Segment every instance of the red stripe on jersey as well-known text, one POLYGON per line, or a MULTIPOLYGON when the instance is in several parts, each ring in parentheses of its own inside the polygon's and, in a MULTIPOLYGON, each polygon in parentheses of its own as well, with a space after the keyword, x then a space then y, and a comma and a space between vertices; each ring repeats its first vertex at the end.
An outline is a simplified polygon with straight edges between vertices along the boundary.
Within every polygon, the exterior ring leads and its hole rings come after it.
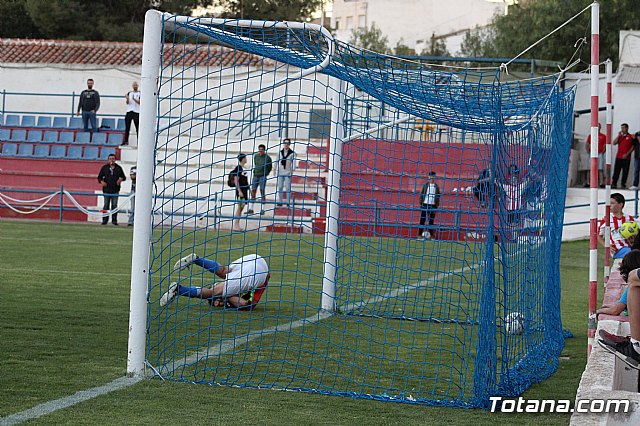
MULTIPOLYGON (((610 242, 612 247, 615 247, 616 251, 624 247, 629 247, 629 243, 621 236, 619 232, 620 226, 624 223, 628 221, 634 221, 634 218, 630 215, 625 215, 619 218, 611 214, 610 217, 610 227, 611 225, 610 242)), ((605 217, 600 221, 599 228, 599 234, 604 236, 605 217)))

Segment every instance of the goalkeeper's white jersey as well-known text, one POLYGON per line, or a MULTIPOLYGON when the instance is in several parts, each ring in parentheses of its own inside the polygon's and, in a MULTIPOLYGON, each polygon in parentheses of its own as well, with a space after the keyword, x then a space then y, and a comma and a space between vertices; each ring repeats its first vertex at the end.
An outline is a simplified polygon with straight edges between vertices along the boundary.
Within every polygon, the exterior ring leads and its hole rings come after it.
POLYGON ((238 295, 248 291, 256 289, 266 281, 269 270, 266 261, 260 256, 256 254, 251 254, 238 259, 230 264, 227 274, 223 296, 229 296, 238 295))

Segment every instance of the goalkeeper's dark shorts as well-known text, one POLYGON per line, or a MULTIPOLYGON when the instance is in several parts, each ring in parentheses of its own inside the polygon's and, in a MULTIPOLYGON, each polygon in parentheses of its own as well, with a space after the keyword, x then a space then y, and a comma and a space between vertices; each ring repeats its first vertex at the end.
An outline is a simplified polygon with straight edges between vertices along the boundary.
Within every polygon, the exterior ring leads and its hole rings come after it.
POLYGON ((239 297, 250 303, 246 305, 238 308, 238 309, 249 310, 253 309, 257 305, 266 289, 270 278, 270 273, 268 273, 265 282, 255 289, 251 291, 241 294, 239 297))

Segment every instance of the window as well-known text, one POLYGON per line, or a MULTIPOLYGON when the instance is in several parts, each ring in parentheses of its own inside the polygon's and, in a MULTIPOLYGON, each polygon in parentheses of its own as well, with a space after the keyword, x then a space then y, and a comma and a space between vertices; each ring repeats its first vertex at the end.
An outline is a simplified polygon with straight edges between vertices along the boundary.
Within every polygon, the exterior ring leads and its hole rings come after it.
POLYGON ((340 20, 338 19, 336 19, 334 23, 335 27, 335 30, 339 30, 340 28, 340 20))
POLYGON ((359 15, 358 18, 358 27, 366 27, 366 15, 359 15))
POLYGON ((346 18, 346 29, 352 29, 353 27, 353 17, 349 16, 347 17, 346 18))

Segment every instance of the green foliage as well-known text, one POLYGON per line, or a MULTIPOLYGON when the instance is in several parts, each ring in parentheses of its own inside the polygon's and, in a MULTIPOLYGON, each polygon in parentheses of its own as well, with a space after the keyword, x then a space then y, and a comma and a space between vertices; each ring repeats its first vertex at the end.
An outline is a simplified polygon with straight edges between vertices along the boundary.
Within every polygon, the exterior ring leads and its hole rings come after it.
POLYGON ((388 45, 388 37, 383 35, 381 30, 373 22, 370 27, 362 27, 352 30, 349 42, 351 44, 372 51, 385 54, 390 53, 390 49, 388 45))
MULTIPOLYGON (((517 5, 509 6, 509 15, 499 15, 494 18, 492 24, 495 29, 482 48, 483 56, 513 57, 561 25, 593 2, 592 0, 521 0, 517 5)), ((640 24, 640 11, 637 0, 609 0, 600 2, 600 62, 610 57, 617 64, 619 46, 619 31, 637 29, 640 24)), ((584 37, 588 43, 584 44, 578 55, 585 64, 590 62, 589 46, 591 29, 591 15, 589 9, 566 26, 527 53, 527 57, 568 62, 574 54, 576 41, 584 37)))
POLYGON ((41 34, 39 30, 32 20, 25 8, 25 0, 0 0, 0 37, 17 38, 40 38, 41 34))
POLYGON ((232 18, 240 18, 262 20, 301 21, 310 19, 311 14, 319 9, 324 0, 215 0, 213 3, 223 8, 222 16, 232 18))
POLYGON ((475 29, 469 30, 465 33, 460 49, 460 55, 467 57, 471 57, 492 56, 485 53, 489 50, 488 39, 493 36, 492 29, 491 27, 476 27, 475 29))
POLYGON ((90 1, 80 0, 0 0, 0 15, 3 21, 0 25, 0 37, 39 37, 55 39, 130 41, 142 41, 144 17, 147 10, 153 8, 178 14, 190 15, 194 7, 210 4, 210 0, 94 0, 90 1))
POLYGON ((447 48, 445 41, 436 37, 433 33, 427 46, 420 54, 424 56, 451 56, 447 48))
POLYGON ((415 56, 416 54, 415 49, 411 48, 404 44, 404 40, 401 38, 397 43, 394 49, 394 54, 398 56, 415 56))

